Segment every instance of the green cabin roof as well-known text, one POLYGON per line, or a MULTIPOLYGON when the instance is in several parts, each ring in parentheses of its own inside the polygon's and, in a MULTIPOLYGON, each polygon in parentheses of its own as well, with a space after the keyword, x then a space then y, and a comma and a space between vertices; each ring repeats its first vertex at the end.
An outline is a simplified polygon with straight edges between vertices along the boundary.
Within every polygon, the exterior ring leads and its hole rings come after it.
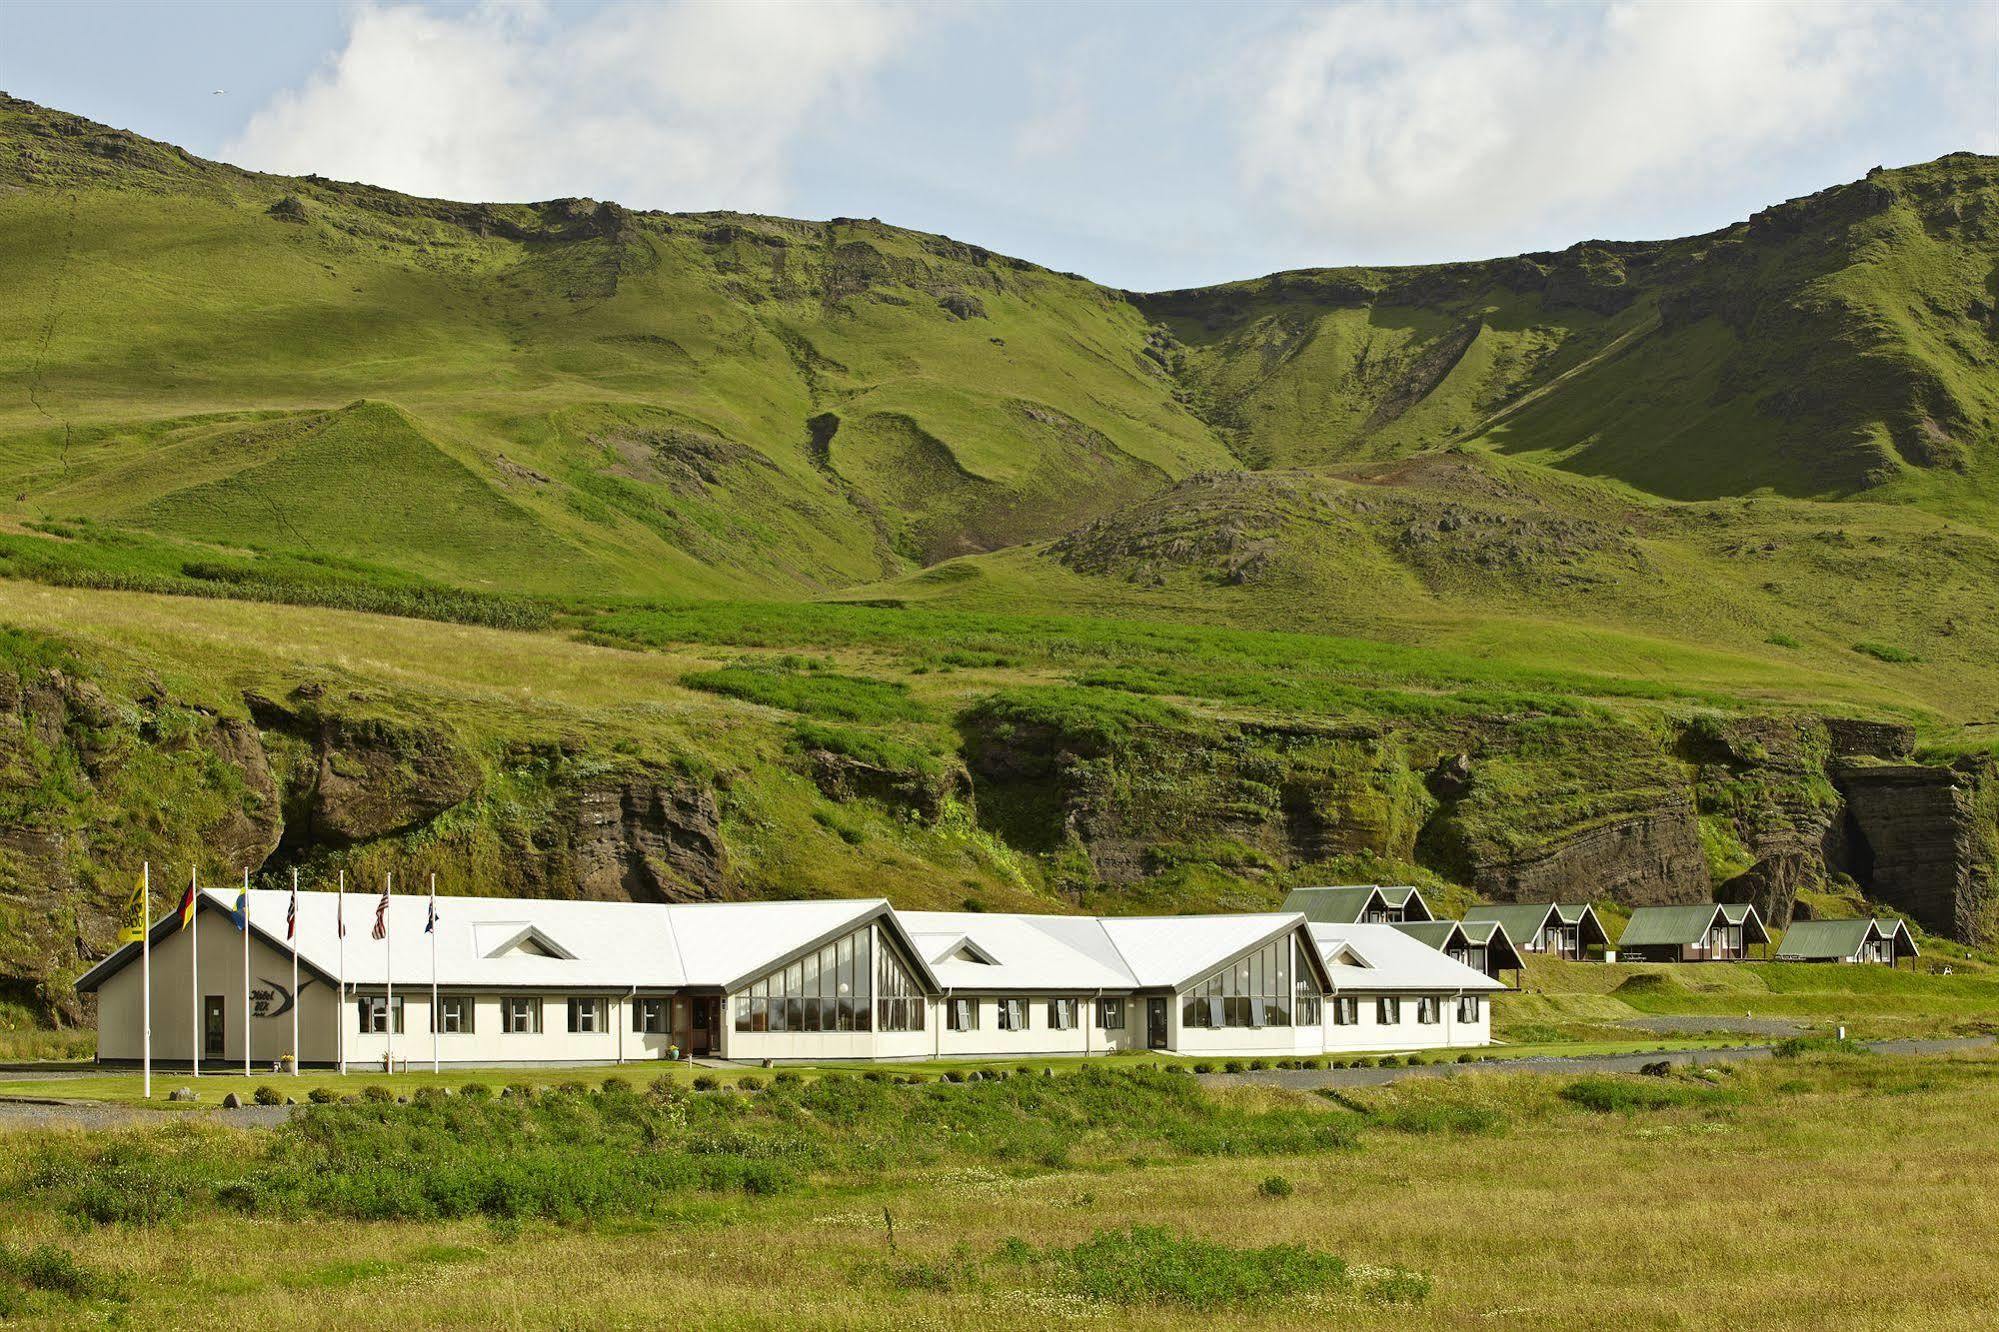
POLYGON ((1538 936, 1554 908, 1549 904, 1495 904, 1475 906, 1464 912, 1464 923, 1489 922, 1500 924, 1511 940, 1529 940, 1538 936))
POLYGON ((1284 911, 1302 912, 1313 923, 1350 924, 1359 922, 1378 891, 1373 885, 1298 888, 1289 893, 1283 904, 1284 911))
POLYGON ((1719 917, 1731 925, 1744 926, 1744 942, 1767 942, 1768 934, 1751 904, 1707 903, 1679 906, 1659 906, 1641 907, 1634 910, 1618 944, 1620 950, 1640 947, 1693 945, 1702 941, 1719 917))
POLYGON ((1447 949, 1454 935, 1461 933, 1459 922, 1447 920, 1427 920, 1423 921, 1408 921, 1396 923, 1394 928, 1440 951, 1447 949))
POLYGON ((1874 932, 1874 922, 1867 918, 1849 920, 1815 920, 1794 922, 1787 931, 1775 957, 1781 960, 1837 960, 1853 957, 1874 932))

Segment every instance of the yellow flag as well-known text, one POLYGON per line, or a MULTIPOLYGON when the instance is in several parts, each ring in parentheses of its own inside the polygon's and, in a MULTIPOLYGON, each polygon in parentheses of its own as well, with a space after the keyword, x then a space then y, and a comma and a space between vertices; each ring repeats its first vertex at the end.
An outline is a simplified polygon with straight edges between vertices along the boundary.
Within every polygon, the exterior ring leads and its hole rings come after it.
POLYGON ((147 887, 145 878, 142 874, 129 899, 125 914, 127 923, 119 930, 117 937, 120 944, 139 942, 145 934, 146 900, 147 887))

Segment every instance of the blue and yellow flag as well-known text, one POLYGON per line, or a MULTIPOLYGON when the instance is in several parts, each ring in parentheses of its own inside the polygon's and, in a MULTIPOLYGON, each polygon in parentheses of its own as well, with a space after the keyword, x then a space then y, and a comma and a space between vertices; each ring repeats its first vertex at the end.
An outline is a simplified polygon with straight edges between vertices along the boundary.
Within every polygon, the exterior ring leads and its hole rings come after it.
POLYGON ((233 913, 233 922, 239 931, 247 929, 248 918, 247 914, 248 908, 247 894, 248 889, 247 884, 239 890, 233 913))
POLYGON ((129 899, 125 913, 126 923, 117 933, 118 942, 122 944, 139 942, 144 936, 146 927, 147 891, 146 877, 142 874, 129 899))

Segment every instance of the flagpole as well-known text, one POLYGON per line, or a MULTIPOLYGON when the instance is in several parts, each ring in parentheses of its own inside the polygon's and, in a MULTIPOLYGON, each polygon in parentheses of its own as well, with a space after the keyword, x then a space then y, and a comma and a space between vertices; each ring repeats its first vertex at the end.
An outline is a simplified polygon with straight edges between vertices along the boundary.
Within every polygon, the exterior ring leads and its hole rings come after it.
POLYGON ((427 929, 431 937, 431 1022, 433 1029, 433 1075, 441 1073, 439 999, 437 969, 437 916, 435 902, 435 872, 430 875, 430 896, 427 929))
POLYGON ((249 883, 249 873, 247 867, 243 870, 242 909, 242 918, 239 923, 243 939, 244 1029, 244 1074, 246 1078, 252 1076, 251 1001, 249 906, 247 895, 249 883))
POLYGON ((292 892, 288 922, 288 931, 291 936, 292 971, 291 982, 292 1031, 291 1035, 292 1073, 296 1078, 300 1070, 298 982, 299 959, 297 929, 299 875, 295 866, 292 870, 292 892))
POLYGON ((392 913, 388 908, 392 901, 393 873, 388 871, 385 875, 384 909, 382 914, 383 934, 385 949, 385 1072, 393 1074, 394 1069, 393 1045, 394 1029, 393 982, 392 913))
POLYGON ((193 904, 193 915, 189 922, 191 962, 191 989, 192 1077, 199 1078, 202 1041, 199 975, 199 949, 198 945, 199 909, 198 864, 190 868, 190 893, 193 904))
POLYGON ((152 1044, 150 962, 150 866, 148 861, 142 864, 142 892, 143 896, 142 919, 142 974, 144 990, 143 1015, 143 1097, 150 1100, 151 1092, 152 1044))
POLYGON ((339 872, 336 923, 338 942, 338 979, 339 993, 335 1007, 336 1043, 339 1074, 345 1076, 347 1069, 344 1035, 346 989, 344 959, 344 868, 339 872))

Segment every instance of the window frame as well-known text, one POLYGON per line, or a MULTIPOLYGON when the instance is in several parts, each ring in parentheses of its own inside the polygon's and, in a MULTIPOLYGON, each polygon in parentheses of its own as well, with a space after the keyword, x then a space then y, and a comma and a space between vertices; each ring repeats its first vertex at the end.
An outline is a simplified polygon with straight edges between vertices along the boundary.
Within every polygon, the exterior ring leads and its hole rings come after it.
POLYGON ((997 1018, 996 1029, 1002 1031, 1031 1031, 1031 1020, 1032 1004, 1025 998, 1000 997, 996 1000, 997 1008, 997 1018))
POLYGON ((1071 1031, 1079 1029, 1079 1000, 1074 997, 1050 997, 1046 1010, 1049 1030, 1071 1031))
POLYGON ((1096 1002, 1096 1024, 1101 1031, 1126 1031, 1128 1021, 1126 1000, 1122 997, 1099 997, 1096 1002), (1111 1020, 1114 1013, 1115 1021, 1111 1020))
POLYGON ((635 1035, 670 1035, 671 1019, 671 1002, 668 996, 635 996, 632 1003, 632 1030, 635 1035))
POLYGON ((1355 1026, 1359 1024, 1358 997, 1353 995, 1337 994, 1332 996, 1333 1010, 1333 1026, 1355 1026))
POLYGON ((476 997, 471 995, 445 993, 440 995, 431 1012, 432 1029, 436 1034, 463 1035, 475 1034, 476 997), (446 1020, 454 1005, 456 1009, 455 1019, 446 1020))
POLYGON ((505 995, 501 999, 502 1017, 502 1033, 512 1035, 540 1035, 543 1029, 543 1005, 541 995, 505 995), (518 1005, 520 1012, 518 1017, 516 1012, 518 1005))
POLYGON ((946 1016, 947 1030, 958 1032, 976 1031, 980 1029, 980 1003, 976 998, 952 997, 946 1000, 946 1016))
POLYGON ((1459 995, 1457 1003, 1456 1021, 1463 1023, 1477 1023, 1480 1019, 1481 995, 1459 995))
POLYGON ((1431 995, 1422 995, 1417 997, 1416 1020, 1419 1025, 1437 1025, 1441 1023, 1441 1001, 1439 996, 1431 995))
POLYGON ((1379 995, 1376 1002, 1376 1021, 1378 1025, 1391 1026, 1400 1026, 1402 1020, 1401 1015, 1402 1009, 1400 996, 1379 995))
POLYGON ((608 1025, 606 1000, 604 996, 568 996, 566 1000, 566 1029, 569 1034, 603 1035, 608 1025))
POLYGON ((405 1035, 405 997, 401 994, 390 997, 378 994, 361 994, 356 996, 358 1035, 405 1035), (386 1015, 393 1011, 393 1031, 389 1027, 386 1015))

